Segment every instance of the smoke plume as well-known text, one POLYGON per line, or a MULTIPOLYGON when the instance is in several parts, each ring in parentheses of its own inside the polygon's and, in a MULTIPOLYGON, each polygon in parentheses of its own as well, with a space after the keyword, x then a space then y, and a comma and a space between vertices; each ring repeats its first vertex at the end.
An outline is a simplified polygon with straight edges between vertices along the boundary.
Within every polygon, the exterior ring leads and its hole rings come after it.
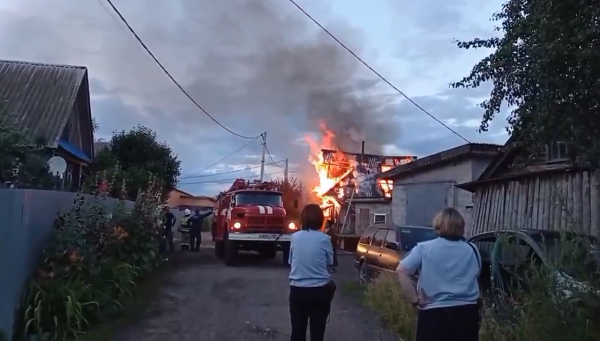
MULTIPOLYGON (((219 70, 236 81, 226 85, 221 82, 224 91, 244 98, 245 106, 252 102, 253 108, 245 107, 245 111, 251 112, 256 123, 267 125, 270 140, 279 146, 283 144, 295 150, 291 137, 305 132, 317 137, 321 136, 323 123, 335 136, 334 141, 338 148, 352 152, 360 151, 361 141, 366 140, 366 152, 380 154, 382 145, 396 142, 399 130, 387 119, 388 97, 376 95, 377 83, 364 66, 287 1, 238 0, 234 1, 200 1, 205 12, 210 13, 212 18, 210 28, 222 43, 214 49, 205 51, 201 56, 203 65, 219 70)), ((331 19, 324 23, 335 35, 346 41, 357 53, 361 53, 360 31, 339 20, 331 19)), ((317 18, 332 18, 331 12, 324 8, 314 13, 317 18)), ((231 105, 233 101, 227 101, 221 105, 231 105)))

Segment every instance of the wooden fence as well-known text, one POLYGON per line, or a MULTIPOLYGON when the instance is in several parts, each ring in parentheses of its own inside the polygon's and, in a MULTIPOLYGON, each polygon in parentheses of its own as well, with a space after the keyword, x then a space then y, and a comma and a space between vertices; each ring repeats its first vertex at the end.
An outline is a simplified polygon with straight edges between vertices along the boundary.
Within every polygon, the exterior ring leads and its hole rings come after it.
POLYGON ((573 230, 600 237, 600 170, 594 171, 571 171, 559 173, 550 173, 491 183, 487 185, 483 185, 476 190, 474 197, 474 214, 471 235, 491 230, 525 228, 551 230, 573 230))

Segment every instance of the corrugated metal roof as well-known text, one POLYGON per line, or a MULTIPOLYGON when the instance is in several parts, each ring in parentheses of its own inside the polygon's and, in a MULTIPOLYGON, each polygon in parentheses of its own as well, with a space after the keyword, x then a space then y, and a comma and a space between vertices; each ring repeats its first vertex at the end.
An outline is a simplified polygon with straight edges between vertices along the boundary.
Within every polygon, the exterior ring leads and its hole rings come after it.
POLYGON ((87 68, 80 66, 54 65, 17 61, 0 60, 0 100, 4 102, 0 105, 4 107, 0 115, 0 121, 4 122, 11 117, 18 120, 18 126, 22 129, 26 129, 32 134, 32 139, 43 138, 49 147, 56 148, 58 144, 64 128, 72 111, 79 89, 87 73, 87 68))
POLYGON ((494 156, 500 153, 502 147, 501 145, 480 143, 469 143, 425 157, 394 168, 379 175, 378 178, 383 179, 388 179, 411 172, 415 172, 447 162, 451 160, 468 155, 483 155, 494 156))

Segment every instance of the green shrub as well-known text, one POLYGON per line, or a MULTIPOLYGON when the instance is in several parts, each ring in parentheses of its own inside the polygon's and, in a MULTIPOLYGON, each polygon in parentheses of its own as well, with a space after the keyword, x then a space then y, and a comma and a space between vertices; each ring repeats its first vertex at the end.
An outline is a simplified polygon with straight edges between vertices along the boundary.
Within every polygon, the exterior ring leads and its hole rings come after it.
POLYGON ((48 246, 44 251, 43 258, 35 272, 25 293, 17 318, 16 340, 25 340, 31 335, 43 334, 53 340, 71 340, 75 339, 98 324, 116 317, 122 309, 121 301, 133 295, 136 289, 136 280, 142 273, 152 271, 158 264, 158 221, 156 216, 160 198, 160 186, 149 186, 158 190, 139 193, 132 212, 127 212, 122 203, 115 209, 108 211, 104 194, 91 197, 78 196, 72 209, 58 218, 55 224, 56 230, 48 246))
POLYGON ((394 275, 385 273, 380 276, 367 285, 365 293, 365 302, 368 307, 375 311, 386 325, 405 339, 410 340, 414 339, 416 323, 416 309, 402 299, 399 282, 394 275))

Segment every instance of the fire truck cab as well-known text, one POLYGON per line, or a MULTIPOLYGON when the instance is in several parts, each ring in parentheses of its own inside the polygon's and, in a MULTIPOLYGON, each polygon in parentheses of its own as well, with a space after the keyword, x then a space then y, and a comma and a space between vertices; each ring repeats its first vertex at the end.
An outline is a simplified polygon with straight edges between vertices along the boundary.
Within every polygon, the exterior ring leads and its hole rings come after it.
MULTIPOLYGON (((284 207, 282 194, 272 182, 247 181, 243 179, 237 179, 227 191, 220 194, 215 204, 215 214, 212 229, 212 234, 215 245, 215 253, 217 257, 225 260, 225 264, 229 266, 235 265, 239 250, 256 251, 266 259, 275 259, 278 249, 283 250, 283 263, 287 264, 289 255, 291 236, 298 228, 294 222, 288 221, 284 207)), ((295 209, 298 204, 296 199, 294 203, 295 209)))

